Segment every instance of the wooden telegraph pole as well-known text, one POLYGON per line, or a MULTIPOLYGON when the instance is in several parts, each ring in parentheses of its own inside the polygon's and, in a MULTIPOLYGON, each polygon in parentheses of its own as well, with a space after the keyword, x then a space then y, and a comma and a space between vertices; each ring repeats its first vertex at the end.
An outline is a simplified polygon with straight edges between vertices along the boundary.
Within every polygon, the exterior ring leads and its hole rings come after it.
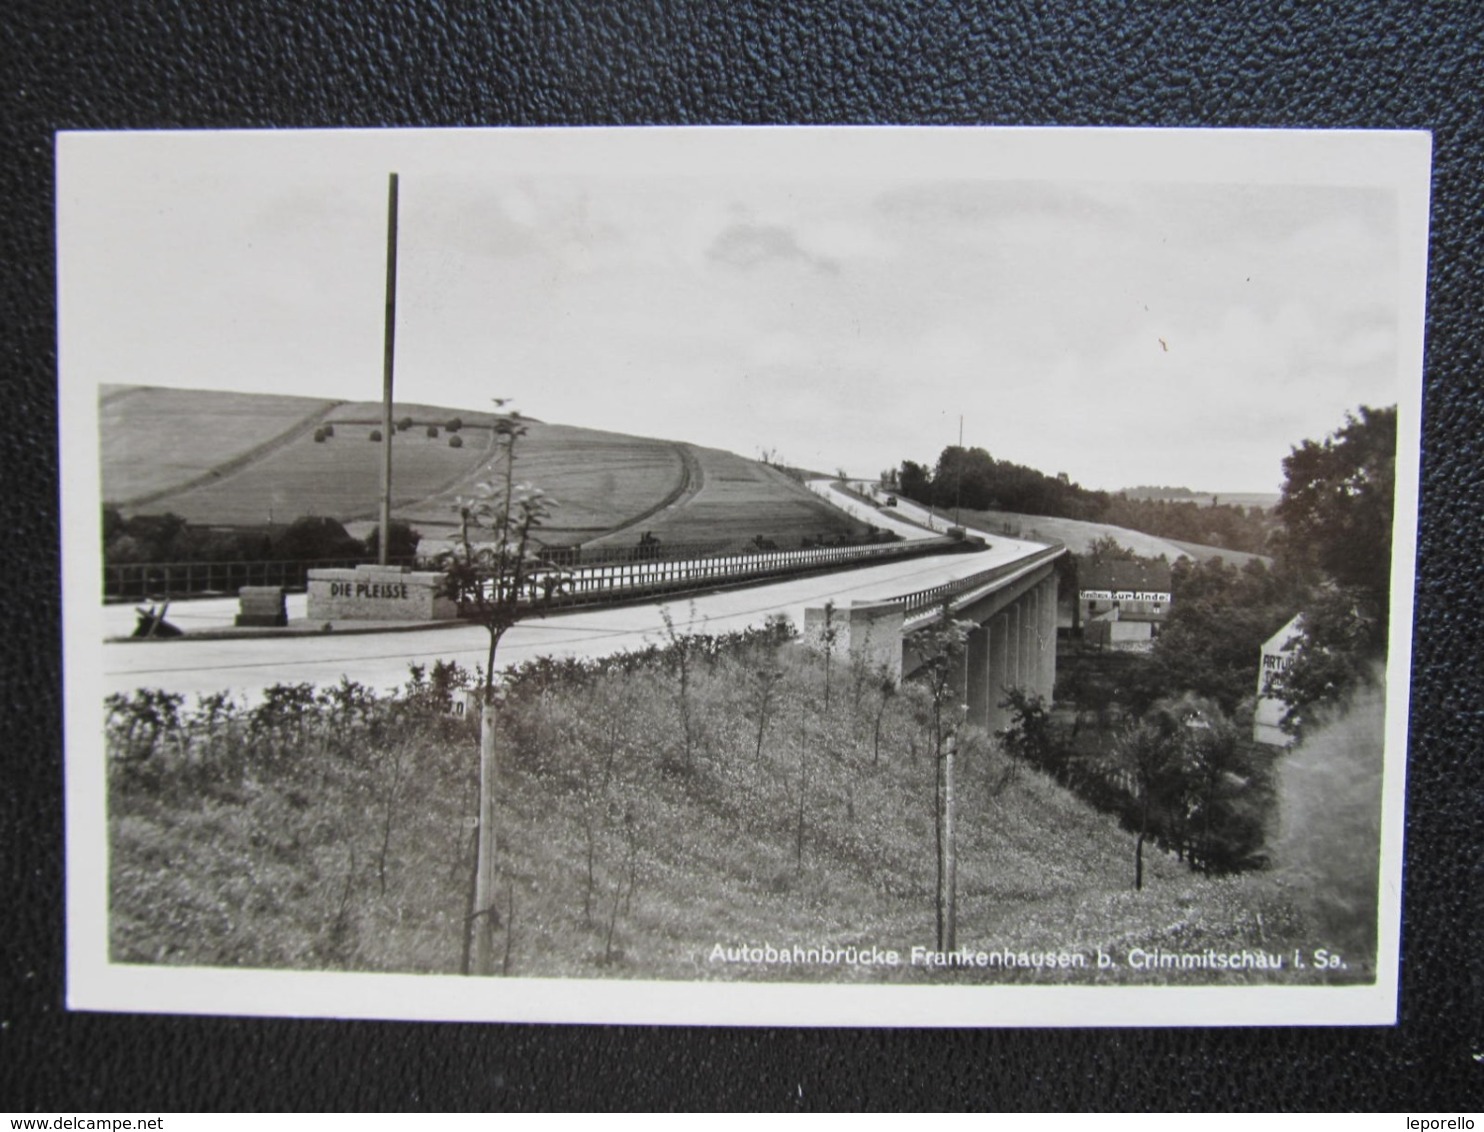
POLYGON ((393 390, 397 259, 398 174, 392 171, 389 175, 387 264, 386 269, 386 308, 385 313, 382 433, 383 441, 382 486, 379 521, 378 565, 388 565, 392 480, 393 390))
POLYGON ((494 973, 494 945, 495 823, 495 800, 498 769, 495 745, 497 720, 493 703, 484 702, 481 708, 479 802, 475 893, 472 920, 474 962, 473 974, 490 975, 494 973))

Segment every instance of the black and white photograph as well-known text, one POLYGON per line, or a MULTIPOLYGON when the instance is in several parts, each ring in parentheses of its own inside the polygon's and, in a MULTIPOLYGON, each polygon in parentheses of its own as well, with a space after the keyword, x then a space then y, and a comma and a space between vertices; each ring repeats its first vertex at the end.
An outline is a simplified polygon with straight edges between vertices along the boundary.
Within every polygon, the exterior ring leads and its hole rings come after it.
POLYGON ((1430 162, 1425 132, 780 128, 62 133, 57 140, 58 309, 63 519, 69 1005, 95 1010, 456 1020, 917 1026, 1387 1024, 1396 1018, 1430 162))

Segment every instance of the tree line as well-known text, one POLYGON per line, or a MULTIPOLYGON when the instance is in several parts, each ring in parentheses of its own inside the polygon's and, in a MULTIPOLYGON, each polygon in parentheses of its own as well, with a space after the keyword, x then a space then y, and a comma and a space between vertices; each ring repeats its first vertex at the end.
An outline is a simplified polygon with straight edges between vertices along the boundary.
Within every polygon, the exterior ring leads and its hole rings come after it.
MULTIPOLYGON (((1285 481, 1270 544, 1277 557, 1271 566, 1256 558, 1239 567, 1217 558, 1204 561, 1182 558, 1171 566, 1173 602, 1148 654, 1065 654, 1059 662, 1057 703, 1069 725, 1055 726, 1048 705, 1012 692, 1012 725, 1001 737, 1011 750, 1103 810, 1117 814, 1135 839, 1134 886, 1143 885, 1145 845, 1153 843, 1207 872, 1226 872, 1264 865, 1275 828, 1283 766, 1303 752, 1306 740, 1377 700, 1387 647, 1396 423, 1395 408, 1361 408, 1325 439, 1300 441, 1283 463, 1285 481), (1300 753, 1285 755, 1248 739, 1259 692, 1285 704, 1282 727, 1299 742, 1300 753), (1285 667, 1259 687, 1260 649, 1298 614, 1285 667)), ((1343 764, 1379 743, 1332 744, 1324 760, 1343 764)), ((1092 548, 1098 557, 1137 558, 1110 540, 1099 540, 1092 548)))
MULTIPOLYGON (((1171 566, 1174 600, 1151 655, 1120 674, 1116 697, 1142 715, 1160 698, 1184 691, 1212 701, 1229 715, 1255 696, 1259 647, 1298 612, 1304 616, 1287 668, 1274 677, 1270 690, 1288 705, 1287 727, 1299 734, 1305 713, 1348 696, 1384 656, 1389 615, 1397 408, 1361 406, 1327 437, 1299 441, 1284 460, 1282 496, 1270 514, 1258 508, 1131 499, 1083 489, 1068 479, 992 458, 982 449, 946 448, 933 470, 906 460, 888 479, 900 493, 929 505, 1004 510, 1111 522, 1157 535, 1274 556, 1272 565, 1253 560, 1240 567, 1223 561, 1181 559, 1171 566)), ((1114 694, 1113 688, 1070 688, 1094 704, 1114 694)), ((1132 557, 1108 540, 1100 540, 1095 550, 1132 557)))
POLYGON ((1063 474, 1051 476, 1032 468, 992 457, 984 448, 945 447, 933 467, 907 460, 883 474, 887 484, 903 495, 924 505, 973 511, 1000 511, 1108 523, 1162 537, 1257 554, 1268 554, 1279 522, 1263 508, 1213 502, 1209 503, 1146 498, 1084 488, 1063 474))
MULTIPOLYGON (((376 560, 380 533, 374 528, 365 540, 352 537, 338 520, 324 516, 302 516, 285 525, 247 528, 219 528, 191 523, 175 513, 124 516, 118 508, 105 505, 102 511, 103 554, 105 566, 164 563, 217 563, 283 561, 376 560)), ((390 526, 389 555, 394 560, 412 558, 421 535, 407 523, 394 520, 390 526)))

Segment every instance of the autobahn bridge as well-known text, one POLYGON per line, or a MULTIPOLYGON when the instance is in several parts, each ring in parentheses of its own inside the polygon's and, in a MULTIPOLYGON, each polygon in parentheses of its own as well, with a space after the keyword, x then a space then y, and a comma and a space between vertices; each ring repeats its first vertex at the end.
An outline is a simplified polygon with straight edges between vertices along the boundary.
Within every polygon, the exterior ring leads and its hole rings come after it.
POLYGON ((839 610, 816 607, 805 610, 805 639, 815 645, 845 652, 853 660, 884 669, 899 677, 909 676, 929 661, 927 630, 946 616, 973 625, 963 649, 954 659, 953 679, 968 710, 967 721, 992 731, 1009 725, 1009 714, 1003 704, 1007 691, 1015 689, 1051 700, 1055 680, 1057 604, 1056 560, 1067 553, 1065 545, 1053 545, 980 572, 886 600, 858 602, 839 610))
MULTIPOLYGON (((502 665, 541 657, 594 657, 643 648, 665 638, 667 602, 674 605, 684 632, 723 633, 743 629, 780 614, 806 629, 829 602, 845 627, 844 645, 902 676, 922 664, 910 641, 914 631, 931 623, 947 601, 953 616, 975 621, 962 671, 964 698, 974 719, 994 727, 1004 726, 997 711, 1005 686, 1049 694, 1054 676, 1055 560, 1066 551, 998 535, 977 552, 962 544, 938 547, 930 532, 912 552, 888 547, 749 555, 737 563, 675 563, 637 575, 629 568, 609 570, 585 603, 558 608, 517 623, 500 643, 502 665)), ((307 594, 288 594, 289 630, 234 631, 238 600, 227 596, 178 602, 170 608, 170 619, 187 633, 173 642, 126 640, 136 621, 131 605, 115 604, 70 613, 79 642, 104 640, 104 691, 128 694, 146 686, 191 695, 230 690, 252 698, 271 685, 290 681, 329 685, 348 678, 382 690, 401 686, 411 665, 453 660, 471 669, 485 661, 489 636, 480 626, 461 622, 367 626, 359 631, 337 619, 333 627, 310 616, 307 594)))

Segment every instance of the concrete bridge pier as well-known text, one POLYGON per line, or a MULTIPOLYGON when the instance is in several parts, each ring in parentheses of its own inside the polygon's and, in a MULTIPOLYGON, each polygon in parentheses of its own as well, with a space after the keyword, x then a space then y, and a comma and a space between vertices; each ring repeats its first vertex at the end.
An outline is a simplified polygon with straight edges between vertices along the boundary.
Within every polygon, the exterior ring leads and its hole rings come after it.
MULTIPOLYGON (((1054 561, 1044 561, 1004 581, 993 580, 954 603, 952 617, 975 623, 951 674, 957 702, 968 705, 967 722, 993 732, 1010 726, 1010 712, 1002 705, 1010 689, 1017 689, 1050 703, 1055 683, 1057 584, 1054 561)), ((908 623, 900 600, 805 610, 804 639, 816 649, 828 650, 898 679, 919 667, 923 659, 905 644, 904 633, 931 625, 931 617, 919 611, 908 623)))
POLYGON ((1010 725, 1010 712, 1002 705, 1010 689, 1018 689, 1029 695, 1040 695, 1049 705, 1055 682, 1056 607, 1057 591, 1055 574, 1050 572, 1019 587, 991 594, 957 614, 975 620, 979 626, 970 633, 962 666, 964 699, 969 708, 968 721, 994 732, 1010 725))

